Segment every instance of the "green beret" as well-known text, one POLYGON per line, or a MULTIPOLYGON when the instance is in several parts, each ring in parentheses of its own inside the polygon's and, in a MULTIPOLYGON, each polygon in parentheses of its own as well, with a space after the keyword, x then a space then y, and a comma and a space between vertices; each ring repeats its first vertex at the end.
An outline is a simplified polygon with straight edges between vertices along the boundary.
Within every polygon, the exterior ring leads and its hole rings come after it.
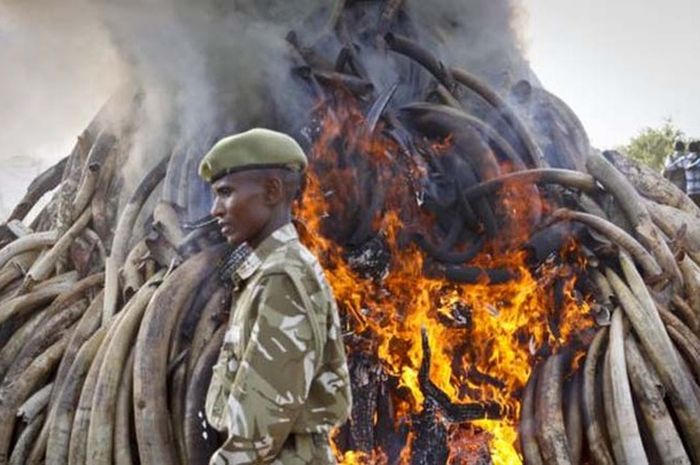
POLYGON ((251 169, 284 168, 300 171, 304 170, 308 162, 305 154, 297 142, 286 134, 262 128, 255 128, 245 132, 223 138, 214 145, 201 161, 199 168, 199 175, 206 181, 212 183, 226 174, 251 169))

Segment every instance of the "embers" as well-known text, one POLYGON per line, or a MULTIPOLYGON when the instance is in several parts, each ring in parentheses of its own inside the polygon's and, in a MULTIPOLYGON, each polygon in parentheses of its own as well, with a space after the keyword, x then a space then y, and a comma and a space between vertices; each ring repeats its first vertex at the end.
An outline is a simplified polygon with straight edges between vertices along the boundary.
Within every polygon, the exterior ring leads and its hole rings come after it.
POLYGON ((361 276, 371 278, 376 281, 380 280, 388 273, 392 255, 389 247, 383 235, 375 235, 369 240, 357 247, 350 249, 347 253, 346 257, 349 267, 361 276))

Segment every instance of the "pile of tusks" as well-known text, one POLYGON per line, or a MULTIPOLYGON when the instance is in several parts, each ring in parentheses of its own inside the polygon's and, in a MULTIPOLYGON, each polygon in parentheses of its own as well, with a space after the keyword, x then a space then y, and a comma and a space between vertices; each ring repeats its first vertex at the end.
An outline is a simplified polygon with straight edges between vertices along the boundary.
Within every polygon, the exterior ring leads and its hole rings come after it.
MULTIPOLYGON (((146 171, 127 199, 119 199, 127 187, 119 171, 129 152, 130 129, 113 130, 98 118, 81 135, 70 156, 37 177, 0 232, 0 464, 205 464, 220 440, 206 425, 201 411, 212 367, 222 342, 231 294, 216 273, 222 246, 207 228, 183 228, 176 207, 160 198, 163 181, 176 166, 167 155, 146 171), (51 196, 50 200, 30 223, 23 221, 41 198, 51 196)), ((540 190, 544 184, 568 196, 553 213, 536 212, 543 225, 575 224, 587 234, 588 273, 596 288, 596 334, 583 357, 562 350, 537 364, 523 393, 520 426, 520 450, 527 464, 623 463, 700 463, 700 209, 684 194, 659 175, 615 153, 593 151, 584 143, 573 148, 584 155, 567 157, 578 169, 548 168, 531 131, 496 91, 464 70, 448 68, 406 37, 391 33, 383 37, 388 50, 408 57, 434 77, 434 100, 408 104, 395 111, 384 111, 395 89, 381 93, 367 115, 372 130, 381 118, 400 144, 405 133, 441 136, 469 126, 464 142, 480 136, 479 154, 469 153, 472 184, 462 185, 459 194, 465 215, 476 214, 477 230, 489 229, 488 197, 516 181, 540 190), (497 127, 474 116, 459 102, 475 97, 499 115, 497 127), (506 175, 499 172, 494 152, 515 170, 506 175)), ((308 48, 299 47, 292 35, 288 39, 305 62, 299 69, 319 93, 339 84, 366 99, 374 87, 358 81, 361 67, 351 48, 344 50, 356 75, 312 67, 308 48)), ((569 133, 583 132, 572 122, 569 133)), ((183 191, 187 191, 187 177, 182 174, 183 191)), ((335 21, 343 21, 342 4, 335 21)), ((401 2, 387 2, 396 10, 401 2)))

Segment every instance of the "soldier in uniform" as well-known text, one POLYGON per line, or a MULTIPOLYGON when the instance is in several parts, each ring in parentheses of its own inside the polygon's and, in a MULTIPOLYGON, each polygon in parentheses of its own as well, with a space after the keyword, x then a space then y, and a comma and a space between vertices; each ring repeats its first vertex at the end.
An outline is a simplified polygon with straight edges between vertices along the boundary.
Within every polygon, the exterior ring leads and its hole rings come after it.
POLYGON ((351 407, 350 384, 337 307, 319 262, 300 242, 291 220, 291 205, 298 192, 307 159, 299 145, 288 135, 264 129, 252 130, 222 139, 206 154, 200 165, 199 175, 211 184, 214 195, 212 212, 233 251, 226 261, 225 272, 232 284, 232 305, 227 330, 207 395, 205 409, 209 423, 228 437, 211 459, 210 465, 277 464, 336 464, 329 442, 328 431, 346 421, 351 407))

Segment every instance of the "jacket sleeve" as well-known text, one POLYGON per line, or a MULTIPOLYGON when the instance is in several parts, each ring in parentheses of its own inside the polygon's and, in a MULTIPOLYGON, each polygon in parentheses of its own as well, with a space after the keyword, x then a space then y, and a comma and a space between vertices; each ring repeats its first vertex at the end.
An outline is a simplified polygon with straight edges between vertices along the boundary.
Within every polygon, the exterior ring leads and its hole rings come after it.
POLYGON ((304 300, 287 274, 276 274, 264 278, 261 284, 261 295, 257 302, 259 310, 228 398, 228 439, 212 458, 211 465, 268 463, 275 459, 288 436, 302 407, 308 396, 317 357, 311 318, 315 318, 313 308, 305 309, 304 300))

